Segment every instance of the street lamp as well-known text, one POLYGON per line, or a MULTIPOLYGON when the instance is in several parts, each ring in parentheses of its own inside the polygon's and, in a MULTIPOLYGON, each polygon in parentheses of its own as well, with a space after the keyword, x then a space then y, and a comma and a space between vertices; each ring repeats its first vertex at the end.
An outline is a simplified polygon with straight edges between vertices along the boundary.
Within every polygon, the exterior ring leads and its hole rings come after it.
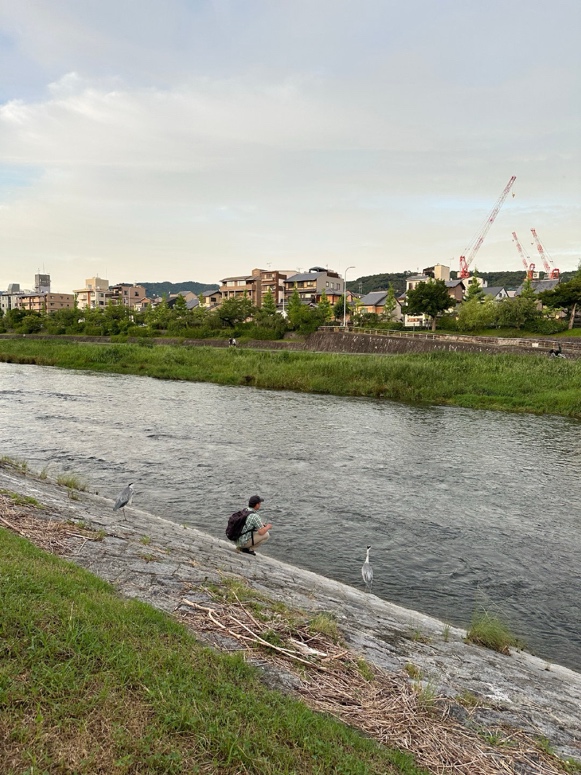
POLYGON ((346 285, 347 272, 349 269, 353 269, 356 267, 354 266, 350 266, 345 269, 344 276, 344 308, 343 327, 346 328, 346 294, 347 290, 346 285))

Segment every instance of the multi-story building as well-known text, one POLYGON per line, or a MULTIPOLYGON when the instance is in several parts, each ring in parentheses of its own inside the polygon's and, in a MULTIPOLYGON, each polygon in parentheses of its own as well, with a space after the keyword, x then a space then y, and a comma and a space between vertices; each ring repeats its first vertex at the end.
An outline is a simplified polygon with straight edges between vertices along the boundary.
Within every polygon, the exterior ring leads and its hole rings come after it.
POLYGON ((296 288, 301 300, 305 303, 318 303, 324 291, 332 304, 344 294, 344 280, 337 272, 320 267, 314 267, 305 273, 298 273, 291 275, 284 280, 285 290, 285 296, 287 303, 296 288))
MULTIPOLYGON (((277 305, 283 303, 285 296, 285 282, 289 275, 294 274, 294 270, 276 270, 255 268, 250 275, 233 276, 222 279, 218 294, 212 292, 216 297, 218 304, 225 300, 247 296, 254 306, 261 307, 266 294, 270 291, 277 305)), ((208 293, 204 293, 205 297, 208 300, 208 293)))
POLYGON ((104 309, 109 302, 133 308, 146 296, 145 287, 126 283, 121 283, 110 286, 108 280, 96 277, 86 279, 84 288, 74 291, 78 309, 104 309))
POLYGON ((108 280, 97 277, 86 279, 84 288, 78 290, 74 290, 77 305, 79 309, 93 309, 104 308, 107 304, 110 297, 109 292, 109 285, 108 280))
POLYGON ((138 302, 146 297, 146 291, 144 287, 127 283, 120 283, 109 287, 110 300, 115 304, 126 306, 133 309, 138 302))
POLYGON ((64 294, 49 292, 43 292, 26 295, 27 294, 19 294, 16 306, 20 309, 42 313, 49 313, 61 309, 74 308, 74 294, 64 294))

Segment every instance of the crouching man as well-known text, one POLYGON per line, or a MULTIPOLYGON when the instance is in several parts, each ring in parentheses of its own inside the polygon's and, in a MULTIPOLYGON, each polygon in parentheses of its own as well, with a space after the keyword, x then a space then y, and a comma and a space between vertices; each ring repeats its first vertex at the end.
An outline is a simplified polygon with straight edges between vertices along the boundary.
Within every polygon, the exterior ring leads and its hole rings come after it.
POLYGON ((249 512, 242 532, 236 543, 236 547, 237 551, 254 555, 256 554, 255 549, 262 543, 268 540, 270 536, 269 531, 272 527, 271 523, 264 524, 258 512, 264 499, 257 495, 250 496, 248 504, 249 512))

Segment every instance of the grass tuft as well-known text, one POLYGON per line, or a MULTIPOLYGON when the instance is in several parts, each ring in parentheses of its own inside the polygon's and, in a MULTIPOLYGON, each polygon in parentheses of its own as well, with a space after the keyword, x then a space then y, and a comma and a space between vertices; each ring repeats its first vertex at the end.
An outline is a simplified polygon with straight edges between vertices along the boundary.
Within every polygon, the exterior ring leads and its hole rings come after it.
POLYGON ((495 615, 485 610, 480 612, 475 613, 470 627, 467 633, 466 640, 506 655, 510 655, 510 648, 522 648, 522 645, 510 631, 507 625, 495 615))

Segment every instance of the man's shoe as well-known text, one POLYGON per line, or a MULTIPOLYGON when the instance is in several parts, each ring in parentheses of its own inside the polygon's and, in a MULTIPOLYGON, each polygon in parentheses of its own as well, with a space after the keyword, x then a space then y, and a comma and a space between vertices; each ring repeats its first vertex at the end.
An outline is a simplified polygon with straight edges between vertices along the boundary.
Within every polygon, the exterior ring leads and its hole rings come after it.
POLYGON ((251 549, 247 548, 241 548, 240 550, 241 552, 250 554, 256 556, 256 552, 251 549))

